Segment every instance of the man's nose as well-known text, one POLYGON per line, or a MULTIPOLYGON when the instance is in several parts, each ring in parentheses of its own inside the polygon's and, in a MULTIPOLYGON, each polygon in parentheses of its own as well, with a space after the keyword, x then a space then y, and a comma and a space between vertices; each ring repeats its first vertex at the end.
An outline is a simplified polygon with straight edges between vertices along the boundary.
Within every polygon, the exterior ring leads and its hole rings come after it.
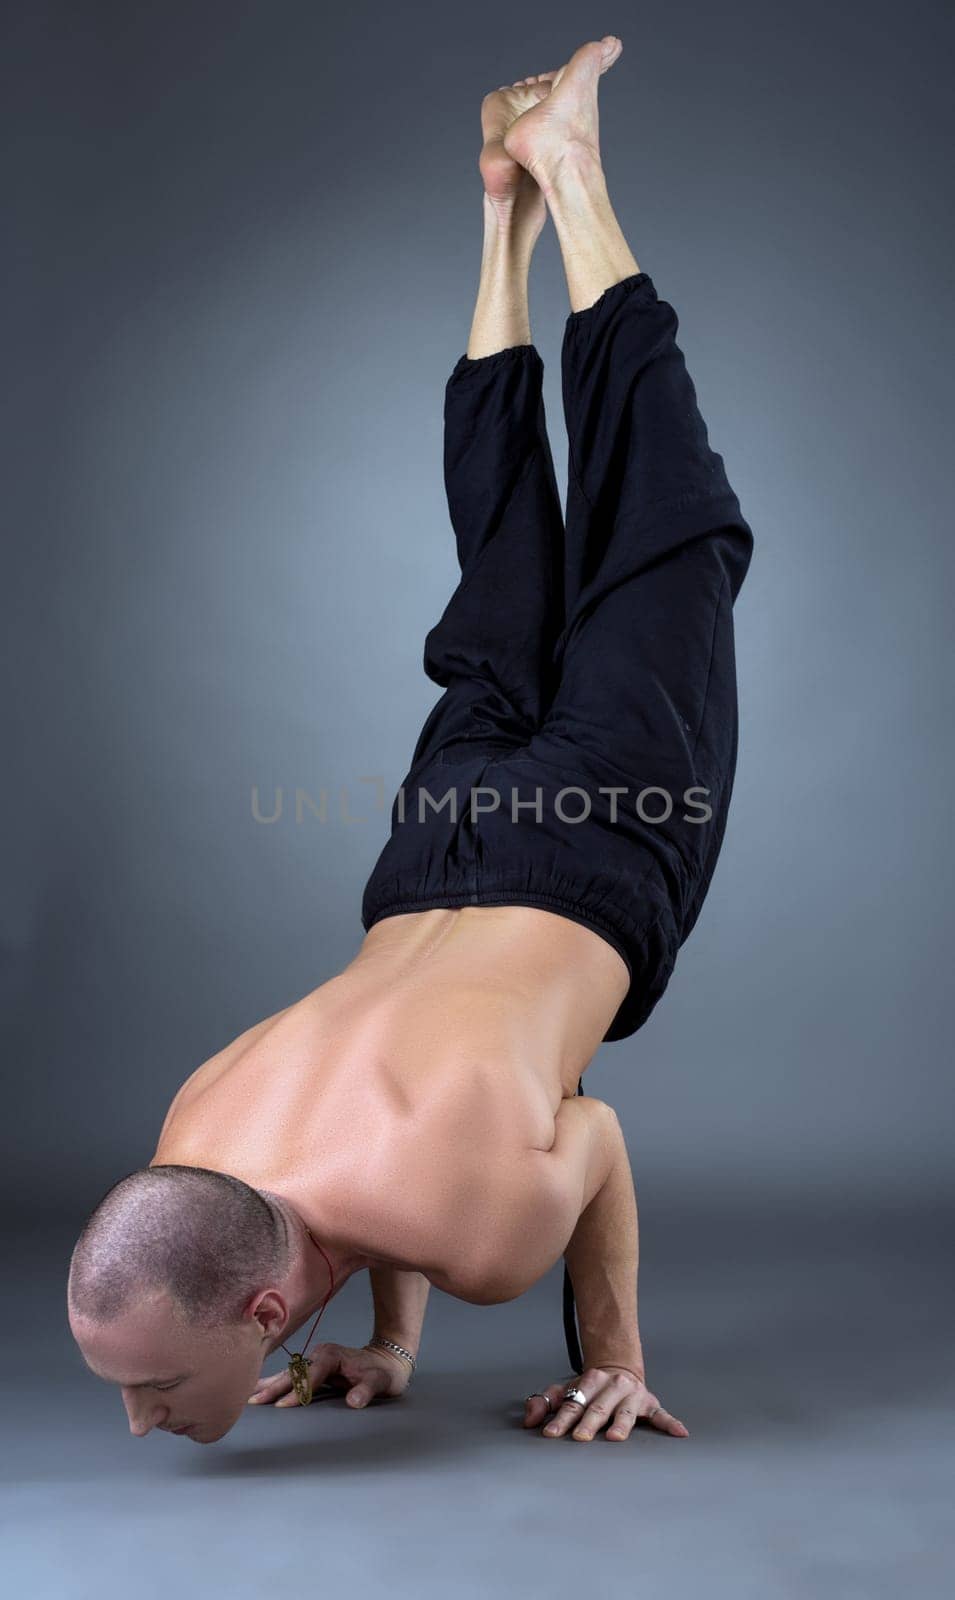
POLYGON ((165 1409, 153 1402, 145 1406, 137 1397, 123 1395, 123 1399, 129 1422, 131 1433, 135 1436, 145 1436, 164 1418, 165 1409))

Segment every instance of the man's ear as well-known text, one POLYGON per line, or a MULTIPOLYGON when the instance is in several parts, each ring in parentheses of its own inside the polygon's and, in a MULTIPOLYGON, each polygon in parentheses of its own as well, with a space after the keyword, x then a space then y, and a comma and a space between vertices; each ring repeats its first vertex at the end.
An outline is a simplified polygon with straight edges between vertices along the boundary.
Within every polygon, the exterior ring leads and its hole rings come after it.
POLYGON ((280 1293, 273 1289, 266 1289, 257 1293, 250 1302, 245 1314, 250 1317, 258 1324, 264 1339, 274 1339, 288 1323, 289 1315, 289 1307, 280 1293))

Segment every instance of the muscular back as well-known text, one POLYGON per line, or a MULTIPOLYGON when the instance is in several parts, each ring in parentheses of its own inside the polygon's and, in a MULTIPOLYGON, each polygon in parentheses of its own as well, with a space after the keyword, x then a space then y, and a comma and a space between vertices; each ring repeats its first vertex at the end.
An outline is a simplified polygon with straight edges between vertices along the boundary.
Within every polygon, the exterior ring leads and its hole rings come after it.
POLYGON ((255 1186, 283 1193, 336 1219, 358 1250, 424 1272, 440 1287, 466 1298, 509 1298, 557 1259, 576 1222, 581 1177, 554 1158, 559 1116, 627 989, 627 969, 611 946, 587 929, 546 911, 512 906, 433 911, 386 919, 371 930, 354 961, 337 977, 243 1034, 189 1077, 170 1107, 152 1162, 177 1162, 227 1171, 255 1186))

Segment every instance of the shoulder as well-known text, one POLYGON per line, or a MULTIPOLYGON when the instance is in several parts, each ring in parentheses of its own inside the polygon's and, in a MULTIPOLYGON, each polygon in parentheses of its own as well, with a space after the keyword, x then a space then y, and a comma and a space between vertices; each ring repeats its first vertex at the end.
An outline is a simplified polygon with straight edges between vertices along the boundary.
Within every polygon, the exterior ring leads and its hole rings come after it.
POLYGON ((252 1025, 219 1051, 201 1063, 181 1084, 168 1108, 160 1134, 160 1143, 168 1130, 174 1117, 191 1105, 203 1093, 209 1090, 239 1057, 256 1044, 263 1034, 290 1011, 290 1006, 252 1025))

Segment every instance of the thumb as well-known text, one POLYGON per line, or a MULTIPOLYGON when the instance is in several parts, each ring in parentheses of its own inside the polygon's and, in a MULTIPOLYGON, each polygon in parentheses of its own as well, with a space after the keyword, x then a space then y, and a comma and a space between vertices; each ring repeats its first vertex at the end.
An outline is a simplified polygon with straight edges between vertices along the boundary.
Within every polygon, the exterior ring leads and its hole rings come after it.
POLYGON ((363 1407, 371 1397, 372 1392, 367 1385, 358 1385, 349 1391, 346 1396, 346 1402, 353 1407, 358 1408, 363 1407))

